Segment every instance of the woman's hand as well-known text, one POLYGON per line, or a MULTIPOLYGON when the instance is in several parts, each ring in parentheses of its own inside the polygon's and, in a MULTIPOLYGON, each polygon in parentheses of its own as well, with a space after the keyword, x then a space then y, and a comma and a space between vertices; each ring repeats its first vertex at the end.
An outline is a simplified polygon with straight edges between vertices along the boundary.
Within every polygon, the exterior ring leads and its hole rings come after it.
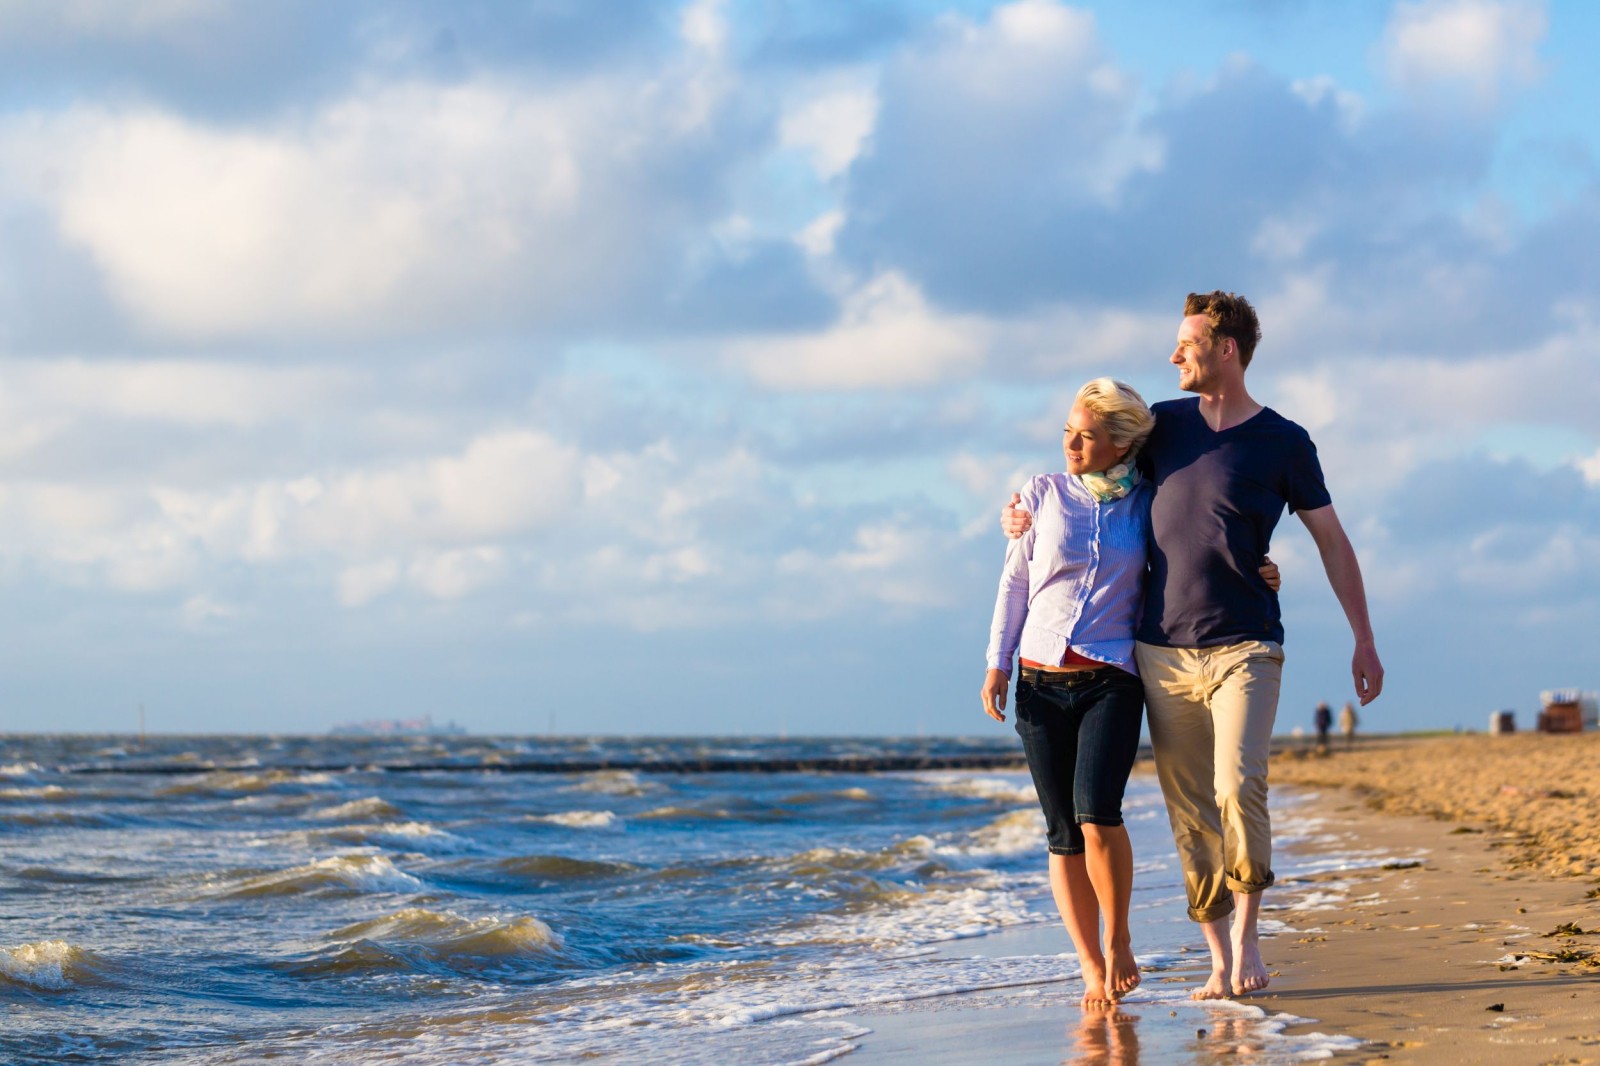
POLYGON ((1281 586, 1281 579, 1278 567, 1271 561, 1270 557, 1263 555, 1263 563, 1258 572, 1267 586, 1275 593, 1279 591, 1281 586))
POLYGON ((1003 722, 1007 719, 1003 713, 1006 703, 1006 695, 1009 679, 1005 673, 996 669, 988 669, 981 692, 985 712, 996 721, 1003 722))

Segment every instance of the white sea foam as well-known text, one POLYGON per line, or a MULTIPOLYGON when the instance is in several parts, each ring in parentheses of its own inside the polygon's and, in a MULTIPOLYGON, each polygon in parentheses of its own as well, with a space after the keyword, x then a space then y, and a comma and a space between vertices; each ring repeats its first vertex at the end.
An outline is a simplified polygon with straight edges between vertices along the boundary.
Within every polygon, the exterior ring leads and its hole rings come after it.
POLYGON ((777 945, 852 942, 899 946, 917 943, 932 943, 976 937, 1009 926, 1034 923, 1038 920, 1020 894, 1010 890, 1018 881, 990 875, 961 887, 946 887, 888 893, 874 907, 821 916, 792 931, 775 930, 769 941, 777 945))
POLYGON ((575 791, 600 793, 626 796, 637 795, 653 790, 655 786, 643 782, 636 772, 621 770, 608 770, 586 774, 570 788, 575 791))
POLYGON ((67 990, 75 986, 71 973, 73 966, 82 960, 82 951, 64 941, 52 940, 25 944, 15 948, 0 949, 0 978, 40 989, 55 991, 67 990))
POLYGON ((988 859, 1044 850, 1044 821, 1042 812, 1034 806, 1004 814, 972 832, 964 839, 941 845, 935 849, 936 854, 967 859, 988 859))
POLYGON ((243 879, 224 888, 223 894, 229 896, 254 896, 287 895, 317 891, 340 891, 361 893, 410 892, 421 888, 421 881, 401 870, 386 856, 367 854, 347 854, 243 879))
POLYGON ((1033 804, 1037 802, 1037 794, 1032 783, 1024 773, 1009 777, 974 776, 968 773, 931 772, 920 775, 935 785, 939 791, 951 794, 1018 804, 1033 804))
POLYGON ((622 820, 612 811, 576 810, 539 816, 528 816, 527 820, 577 829, 618 829, 623 828, 622 820))
POLYGON ((368 844, 404 851, 414 851, 429 854, 454 854, 472 850, 472 842, 420 821, 350 825, 304 832, 303 837, 312 842, 333 842, 352 845, 368 844))
POLYGON ((10 788, 0 789, 0 798, 22 800, 63 800, 71 797, 76 794, 58 785, 48 785, 39 787, 23 788, 10 788))
POLYGON ((379 942, 418 943, 438 954, 483 957, 511 956, 548 951, 560 947, 561 939, 544 921, 530 915, 498 916, 470 919, 449 910, 438 911, 412 907, 378 919, 357 923, 329 934, 328 939, 338 941, 370 940, 379 942))
POLYGON ((312 816, 320 820, 341 820, 352 821, 379 818, 391 819, 400 816, 402 811, 376 795, 346 802, 317 812, 312 816))

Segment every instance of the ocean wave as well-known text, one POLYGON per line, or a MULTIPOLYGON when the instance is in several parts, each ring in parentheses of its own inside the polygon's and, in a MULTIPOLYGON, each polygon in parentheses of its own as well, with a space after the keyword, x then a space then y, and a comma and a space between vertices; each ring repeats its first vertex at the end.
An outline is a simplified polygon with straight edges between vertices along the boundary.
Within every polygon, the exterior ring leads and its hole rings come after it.
POLYGON ((677 820, 692 821, 696 820, 713 821, 731 820, 739 816, 727 808, 707 805, 696 806, 678 805, 666 805, 631 816, 637 820, 668 821, 677 820))
POLYGON ((940 791, 949 794, 1008 803, 1033 804, 1037 802, 1037 794, 1034 785, 1025 777, 1020 780, 997 777, 980 777, 965 773, 954 774, 939 773, 923 775, 940 791))
POLYGON ((870 791, 861 787, 852 787, 844 789, 827 791, 804 792, 784 797, 780 802, 787 806, 803 806, 833 803, 844 801, 855 803, 867 803, 874 802, 875 798, 870 791))
POLYGON ((0 767, 0 778, 25 778, 30 777, 44 770, 43 766, 36 762, 17 762, 0 767))
POLYGON ((638 868, 628 863, 595 861, 555 855, 534 855, 502 858, 492 863, 494 869, 511 878, 539 883, 600 880, 634 873, 638 868))
POLYGON ((344 826, 304 831, 304 838, 314 843, 334 843, 358 846, 371 845, 387 847, 393 850, 421 852, 428 854, 453 854, 472 849, 471 842, 425 823, 413 821, 344 826))
POLYGON ((95 980, 99 976, 95 956, 60 939, 25 944, 15 948, 0 949, 0 980, 48 991, 64 991, 95 980))
POLYGON ((75 798, 78 793, 54 784, 45 786, 26 788, 8 788, 0 789, 0 799, 27 801, 38 800, 61 801, 75 798))
POLYGON ((65 826, 95 828, 108 828, 125 824, 132 819, 124 817, 114 817, 104 812, 78 810, 62 808, 47 810, 8 812, 5 816, 6 824, 15 827, 48 827, 65 826))
POLYGON ((526 817, 526 821, 550 824, 579 829, 623 829, 622 820, 612 811, 578 810, 526 817))
POLYGON ((326 935, 332 946, 311 959, 284 964, 279 967, 301 975, 339 977, 360 974, 397 971, 414 972, 496 971, 509 974, 553 957, 562 949, 562 938, 547 924, 534 916, 467 918, 454 912, 411 907, 383 917, 349 925, 326 935))
POLYGON ((143 877, 131 877, 42 866, 31 866, 9 871, 20 880, 41 884, 78 885, 132 882, 147 880, 143 877))
POLYGON ((216 770, 204 773, 192 779, 181 781, 157 790, 156 795, 166 797, 216 793, 254 793, 286 786, 329 783, 332 779, 328 775, 281 770, 216 770))
POLYGON ((403 811, 378 796, 370 796, 348 802, 316 812, 311 816, 319 820, 343 820, 348 821, 382 819, 389 820, 403 818, 403 811))
POLYGON ((636 772, 623 770, 608 770, 594 772, 583 775, 581 779, 570 786, 572 791, 591 792, 623 796, 637 796, 660 787, 652 783, 644 782, 636 772))
POLYGON ((423 883, 398 868, 384 855, 352 854, 334 857, 287 869, 249 876, 222 890, 219 894, 227 898, 291 895, 314 892, 329 892, 353 894, 416 891, 423 883))
POLYGON ((437 911, 412 907, 381 918, 353 924, 328 934, 328 939, 335 941, 365 940, 389 944, 412 943, 423 945, 440 954, 490 958, 548 952, 561 947, 561 939, 549 925, 534 916, 467 918, 452 911, 437 911))
POLYGON ((1031 850, 1045 850, 1046 846, 1043 815, 1037 808, 1029 808, 1011 811, 972 831, 962 841, 943 844, 935 848, 935 853, 942 856, 984 860, 1024 853, 1031 850))

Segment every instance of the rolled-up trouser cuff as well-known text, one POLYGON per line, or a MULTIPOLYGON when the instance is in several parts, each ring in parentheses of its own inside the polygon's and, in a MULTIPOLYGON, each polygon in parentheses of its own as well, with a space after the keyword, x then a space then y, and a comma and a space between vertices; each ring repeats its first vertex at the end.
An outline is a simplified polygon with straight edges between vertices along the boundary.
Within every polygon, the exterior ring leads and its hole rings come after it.
POLYGON ((1215 902, 1199 908, 1192 906, 1188 907, 1188 915, 1191 920, 1200 923, 1208 923, 1227 916, 1232 913, 1235 907, 1231 894, 1224 896, 1215 902))
POLYGON ((1275 874, 1269 871, 1264 880, 1249 882, 1243 881, 1230 875, 1225 876, 1225 884, 1231 892, 1247 895, 1257 893, 1275 884, 1275 874))

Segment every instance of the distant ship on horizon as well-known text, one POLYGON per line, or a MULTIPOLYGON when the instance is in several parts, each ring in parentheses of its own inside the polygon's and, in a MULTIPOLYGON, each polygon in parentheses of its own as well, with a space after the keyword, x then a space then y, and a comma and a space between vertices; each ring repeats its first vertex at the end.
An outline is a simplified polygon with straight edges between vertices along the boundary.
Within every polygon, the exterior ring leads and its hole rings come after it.
POLYGON ((434 723, 430 715, 400 719, 369 719, 364 721, 343 723, 333 726, 328 735, 351 736, 397 736, 406 735, 461 736, 467 735, 467 729, 452 720, 442 725, 434 723))

